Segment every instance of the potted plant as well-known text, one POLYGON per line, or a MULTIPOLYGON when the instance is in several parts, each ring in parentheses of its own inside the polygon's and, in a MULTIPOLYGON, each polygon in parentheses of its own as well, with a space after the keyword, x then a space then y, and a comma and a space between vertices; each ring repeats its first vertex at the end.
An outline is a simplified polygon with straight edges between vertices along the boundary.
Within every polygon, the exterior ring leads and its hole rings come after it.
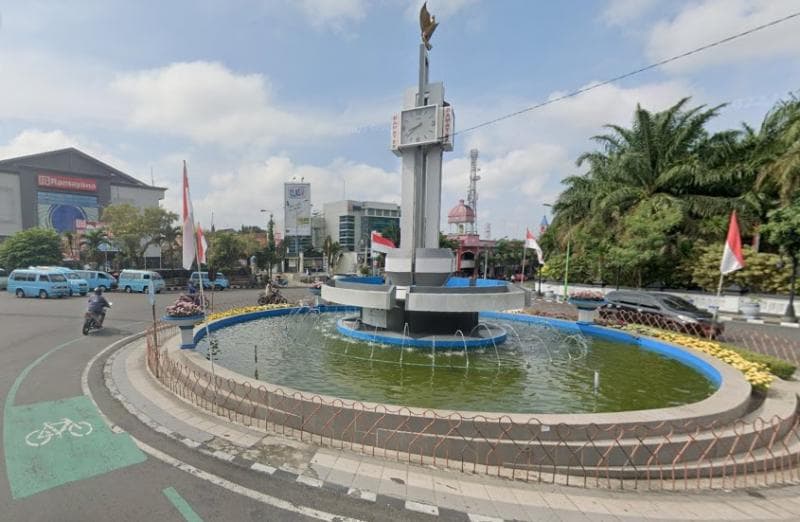
POLYGON ((180 327, 181 335, 181 349, 193 349, 195 346, 193 338, 193 331, 194 325, 202 321, 204 317, 204 308, 198 299, 193 296, 181 294, 172 305, 165 307, 166 315, 162 317, 163 320, 174 324, 180 327))
POLYGON ((578 309, 578 323, 593 323, 595 315, 595 310, 606 303, 603 293, 592 291, 577 291, 570 294, 568 302, 573 305, 578 309))
POLYGON ((750 298, 740 303, 740 311, 745 317, 745 319, 758 319, 760 315, 760 299, 754 298, 750 298))

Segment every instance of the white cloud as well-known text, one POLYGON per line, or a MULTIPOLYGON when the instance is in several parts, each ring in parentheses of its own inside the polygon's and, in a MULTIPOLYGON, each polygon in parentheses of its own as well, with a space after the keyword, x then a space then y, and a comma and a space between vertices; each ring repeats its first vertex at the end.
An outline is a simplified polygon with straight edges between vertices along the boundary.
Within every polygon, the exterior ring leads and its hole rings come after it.
POLYGON ((188 63, 175 63, 161 68, 120 75, 113 83, 113 88, 131 102, 130 119, 134 126, 149 130, 187 136, 200 143, 217 143, 229 146, 243 146, 255 144, 271 144, 279 139, 283 141, 304 140, 314 136, 343 134, 352 130, 334 125, 332 121, 283 110, 274 106, 268 81, 260 74, 237 75, 219 63, 192 62, 188 63))
POLYGON ((0 159, 5 159, 66 148, 73 147, 118 169, 135 176, 127 163, 109 152, 102 146, 85 137, 69 135, 61 130, 44 131, 36 129, 28 129, 21 132, 10 140, 7 144, 0 145, 0 159))
POLYGON ((610 0, 601 14, 601 18, 606 25, 615 26, 621 26, 635 21, 639 19, 653 8, 657 4, 656 0, 610 0))
POLYGON ((319 29, 329 28, 338 33, 347 34, 353 34, 348 29, 365 18, 367 6, 365 0, 300 0, 297 4, 301 9, 306 17, 314 28, 319 29))
MULTIPOLYGON (((798 10, 797 0, 707 0, 702 2, 688 5, 670 20, 664 20, 657 23, 651 31, 647 45, 647 53, 652 60, 656 61, 681 53, 785 16, 798 10)), ((714 65, 733 64, 783 57, 800 58, 800 19, 793 19, 675 62, 664 67, 673 72, 684 72, 714 65)))
POLYGON ((440 23, 446 19, 467 8, 479 3, 480 0, 415 0, 415 2, 410 3, 406 10, 406 16, 414 19, 418 19, 420 9, 423 3, 427 1, 427 6, 428 10, 440 23))
POLYGON ((54 54, 37 51, 0 47, 0 69, 3 73, 4 82, 0 82, 0 117, 6 119, 17 119, 31 121, 47 121, 62 124, 66 120, 87 123, 107 123, 111 121, 119 121, 123 114, 123 104, 108 88, 107 81, 111 74, 110 70, 100 64, 77 57, 65 58, 54 54))
MULTIPOLYGON (((400 184, 399 174, 368 165, 343 159, 336 159, 326 166, 315 166, 296 163, 286 156, 273 156, 261 162, 245 163, 234 170, 221 173, 210 173, 193 169, 190 162, 189 173, 193 196, 195 213, 204 226, 209 226, 211 212, 215 213, 215 226, 239 228, 243 224, 262 224, 266 219, 259 209, 273 211, 277 222, 283 223, 283 183, 294 179, 310 182, 313 208, 320 210, 325 202, 343 199, 345 187, 348 199, 399 202, 400 184), (207 190, 200 194, 194 189, 200 185, 207 185, 207 190)), ((168 196, 166 206, 175 211, 178 207, 177 198, 168 196)), ((176 173, 174 185, 178 184, 176 173)))

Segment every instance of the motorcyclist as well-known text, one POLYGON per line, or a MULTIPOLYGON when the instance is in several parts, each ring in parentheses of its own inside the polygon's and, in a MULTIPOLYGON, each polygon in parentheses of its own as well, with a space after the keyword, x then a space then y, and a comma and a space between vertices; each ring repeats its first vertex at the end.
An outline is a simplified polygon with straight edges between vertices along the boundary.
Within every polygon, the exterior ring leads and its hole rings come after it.
POLYGON ((111 303, 103 297, 103 290, 100 286, 94 289, 94 295, 91 296, 88 301, 88 313, 92 314, 93 319, 100 328, 102 326, 105 316, 105 308, 111 307, 111 303))

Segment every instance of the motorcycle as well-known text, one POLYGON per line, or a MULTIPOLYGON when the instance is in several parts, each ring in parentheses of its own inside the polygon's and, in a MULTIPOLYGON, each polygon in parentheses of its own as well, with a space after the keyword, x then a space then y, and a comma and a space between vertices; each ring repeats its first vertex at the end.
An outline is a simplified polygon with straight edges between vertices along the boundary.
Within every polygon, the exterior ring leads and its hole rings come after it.
POLYGON ((285 304, 289 302, 279 291, 275 286, 269 285, 266 290, 260 294, 257 301, 258 305, 279 304, 285 304))
MULTIPOLYGON (((97 322, 94 316, 91 312, 87 311, 84 317, 84 323, 82 329, 83 335, 88 335, 90 331, 94 330, 98 330, 102 328, 102 324, 97 322)), ((102 315, 104 321, 106 312, 105 307, 101 315, 102 315)))

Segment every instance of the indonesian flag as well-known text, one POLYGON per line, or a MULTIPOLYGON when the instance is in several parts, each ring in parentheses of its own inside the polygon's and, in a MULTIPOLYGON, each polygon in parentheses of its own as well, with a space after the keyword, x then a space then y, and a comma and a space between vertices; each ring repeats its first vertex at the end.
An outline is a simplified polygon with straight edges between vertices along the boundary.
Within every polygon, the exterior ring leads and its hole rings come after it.
POLYGON ((538 263, 542 266, 544 263, 543 256, 543 252, 540 246, 536 240, 533 234, 530 230, 526 228, 526 238, 524 248, 528 248, 533 249, 536 251, 538 263))
POLYGON ((202 235, 202 231, 199 227, 195 228, 195 224, 193 216, 193 210, 190 195, 186 163, 184 160, 183 165, 183 181, 182 204, 182 235, 183 239, 182 252, 182 264, 185 269, 190 270, 194 261, 198 258, 198 240, 202 235))
POLYGON ((200 263, 206 263, 206 254, 208 249, 208 245, 199 222, 196 224, 197 236, 197 246, 198 250, 197 255, 200 263))
POLYGON ((731 214, 728 232, 720 267, 721 273, 726 275, 744 267, 745 264, 742 252, 741 238, 735 211, 731 214))
POLYGON ((377 231, 371 231, 371 250, 374 252, 388 253, 390 251, 396 248, 395 244, 389 239, 384 237, 377 231))

